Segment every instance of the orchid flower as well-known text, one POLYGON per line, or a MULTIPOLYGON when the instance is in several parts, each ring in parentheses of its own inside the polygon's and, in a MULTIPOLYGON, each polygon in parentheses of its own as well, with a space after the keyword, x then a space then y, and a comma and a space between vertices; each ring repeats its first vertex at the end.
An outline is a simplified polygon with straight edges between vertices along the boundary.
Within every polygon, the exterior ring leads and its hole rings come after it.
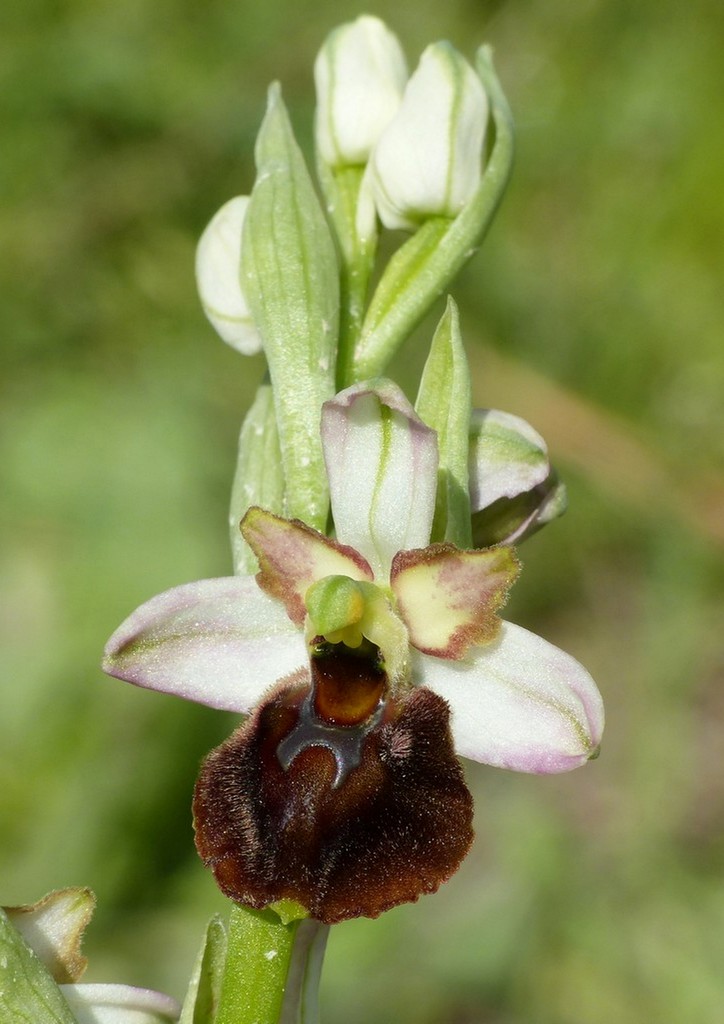
POLYGON ((549 522, 565 512, 567 505, 566 489, 551 466, 545 441, 533 427, 518 416, 492 409, 473 409, 469 432, 470 498, 474 547, 483 547, 498 543, 519 543, 549 522))
MULTIPOLYGON (((139 607, 109 639, 104 670, 133 683, 235 711, 254 713, 248 723, 210 757, 198 783, 195 804, 197 844, 223 890, 239 901, 260 907, 279 899, 296 899, 314 916, 329 922, 358 914, 372 915, 436 887, 455 870, 470 844, 470 804, 453 753, 514 770, 545 773, 572 770, 596 753, 604 723, 600 696, 588 672, 571 657, 519 626, 501 622, 496 615, 519 568, 509 546, 464 552, 449 544, 428 544, 435 505, 438 456, 436 434, 422 422, 394 383, 354 384, 324 405, 321 429, 336 535, 333 540, 302 524, 252 507, 242 521, 242 531, 260 563, 258 576, 208 580, 175 588, 139 607), (321 858, 315 877, 324 877, 321 896, 301 868, 294 885, 277 885, 264 848, 291 817, 288 800, 304 818, 304 785, 316 787, 330 831, 321 842, 333 851, 321 858), (353 847, 358 858, 346 875, 357 879, 353 896, 336 864, 340 857, 348 864, 353 847), (390 822, 409 837, 419 833, 421 851, 391 835, 390 822), (359 875, 378 861, 386 862, 382 882, 374 870, 360 890, 359 875), (373 825, 356 826, 361 789, 373 825), (237 847, 249 846, 242 859, 237 847)), ((296 833, 284 856, 308 842, 296 833)), ((278 850, 274 870, 285 860, 278 850)))

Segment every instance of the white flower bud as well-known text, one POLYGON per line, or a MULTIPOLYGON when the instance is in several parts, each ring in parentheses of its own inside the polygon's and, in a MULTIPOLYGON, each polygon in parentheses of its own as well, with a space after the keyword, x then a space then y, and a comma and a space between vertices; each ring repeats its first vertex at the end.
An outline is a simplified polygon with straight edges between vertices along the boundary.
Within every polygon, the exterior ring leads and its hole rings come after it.
POLYGON ((196 277, 199 294, 205 314, 223 340, 243 354, 252 355, 261 350, 262 342, 251 316, 240 282, 240 268, 242 229, 249 201, 248 196, 238 196, 225 203, 208 224, 199 241, 196 253, 196 277))
POLYGON ((315 126, 317 148, 324 162, 332 167, 365 164, 376 141, 399 107, 407 78, 407 68, 404 54, 396 37, 379 18, 365 15, 352 22, 341 25, 329 34, 317 57, 314 70, 317 95, 317 106, 315 126))
POLYGON ((400 108, 377 142, 368 165, 368 182, 381 220, 387 228, 414 230, 424 220, 433 216, 455 217, 472 196, 480 182, 483 143, 488 117, 488 100, 482 85, 472 68, 448 42, 437 42, 426 49, 406 88, 400 108))

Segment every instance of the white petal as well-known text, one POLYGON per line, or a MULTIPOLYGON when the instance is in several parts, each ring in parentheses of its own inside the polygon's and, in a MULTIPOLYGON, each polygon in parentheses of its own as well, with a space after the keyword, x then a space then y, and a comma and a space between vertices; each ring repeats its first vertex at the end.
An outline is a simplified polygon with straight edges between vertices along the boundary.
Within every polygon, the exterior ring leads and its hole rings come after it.
POLYGON ((119 628, 107 643, 103 667, 107 673, 140 686, 173 694, 214 707, 241 712, 248 712, 275 681, 297 670, 308 662, 303 634, 291 623, 281 603, 266 596, 258 587, 253 577, 230 577, 200 581, 180 586, 155 597, 140 607, 119 628))
POLYGON ((427 686, 445 698, 451 706, 453 739, 459 754, 490 765, 526 772, 551 773, 573 769, 589 759, 599 746, 604 722, 603 704, 598 689, 588 672, 573 658, 541 638, 511 623, 504 623, 499 638, 488 646, 473 648, 470 657, 455 663, 417 653, 413 665, 417 683, 427 686))
POLYGON ((180 1005, 170 997, 154 991, 115 984, 60 985, 61 991, 79 1024, 175 1024, 180 1014, 180 1005))
POLYGON ((329 480, 332 509, 338 541, 357 549, 371 566, 377 579, 387 581, 392 558, 397 551, 426 546, 429 540, 437 486, 438 449, 435 433, 422 422, 398 387, 387 380, 352 386, 324 404, 322 418, 322 439, 329 480))
POLYGON ((230 200, 219 209, 207 226, 198 243, 196 254, 196 277, 198 290, 205 314, 222 339, 243 354, 252 355, 261 350, 262 342, 253 320, 241 287, 240 274, 242 231, 249 200, 249 196, 239 196, 230 200))

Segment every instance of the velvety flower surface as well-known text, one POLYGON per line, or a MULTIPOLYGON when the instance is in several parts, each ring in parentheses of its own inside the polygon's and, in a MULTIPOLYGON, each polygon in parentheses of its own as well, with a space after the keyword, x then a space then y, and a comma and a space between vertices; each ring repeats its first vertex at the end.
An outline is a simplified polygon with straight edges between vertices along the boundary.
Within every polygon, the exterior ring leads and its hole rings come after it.
POLYGON ((293 900, 305 907, 311 916, 328 924, 358 916, 375 917, 389 908, 435 890, 456 870, 472 843, 472 801, 455 754, 448 726, 449 710, 441 697, 424 688, 416 688, 398 700, 384 699, 385 674, 375 661, 340 646, 311 659, 311 682, 304 671, 281 683, 240 729, 210 755, 202 768, 193 801, 197 848, 222 889, 232 900, 261 909, 280 900, 293 900), (359 723, 349 721, 349 687, 372 697, 359 723), (334 692, 344 686, 346 722, 333 721, 334 692))
POLYGON ((351 387, 323 407, 322 434, 336 535, 331 539, 303 524, 252 507, 240 526, 260 565, 258 576, 204 581, 171 590, 138 609, 108 641, 105 669, 120 678, 220 707, 254 714, 233 736, 207 759, 197 785, 194 806, 197 847, 226 894, 256 908, 281 899, 294 899, 320 920, 330 922, 361 914, 371 916, 435 888, 455 871, 471 842, 471 804, 454 752, 494 765, 532 772, 562 772, 583 763, 596 751, 603 725, 602 701, 590 676, 573 658, 519 627, 501 622, 497 614, 519 569, 509 546, 463 552, 450 544, 429 544, 437 483, 437 441, 394 384, 379 382, 351 387))

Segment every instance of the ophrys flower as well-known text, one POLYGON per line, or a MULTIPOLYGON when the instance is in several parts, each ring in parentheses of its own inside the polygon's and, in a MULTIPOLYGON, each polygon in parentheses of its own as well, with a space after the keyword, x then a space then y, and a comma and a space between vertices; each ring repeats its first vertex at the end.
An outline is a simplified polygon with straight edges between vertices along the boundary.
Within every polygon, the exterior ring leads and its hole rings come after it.
POLYGON ((433 889, 454 871, 470 843, 470 802, 452 751, 497 766, 535 772, 565 771, 586 761, 597 748, 603 725, 602 701, 590 676, 575 660, 517 625, 501 623, 496 614, 518 569, 509 547, 464 552, 446 544, 428 545, 437 485, 437 441, 394 384, 356 385, 325 404, 321 427, 336 536, 333 540, 302 524, 252 508, 241 527, 261 565, 259 576, 205 581, 173 589, 140 607, 109 640, 105 670, 129 681, 235 711, 256 709, 250 721, 210 757, 196 790, 197 843, 223 889, 235 898, 258 907, 282 898, 295 899, 323 921, 376 912, 433 889))

